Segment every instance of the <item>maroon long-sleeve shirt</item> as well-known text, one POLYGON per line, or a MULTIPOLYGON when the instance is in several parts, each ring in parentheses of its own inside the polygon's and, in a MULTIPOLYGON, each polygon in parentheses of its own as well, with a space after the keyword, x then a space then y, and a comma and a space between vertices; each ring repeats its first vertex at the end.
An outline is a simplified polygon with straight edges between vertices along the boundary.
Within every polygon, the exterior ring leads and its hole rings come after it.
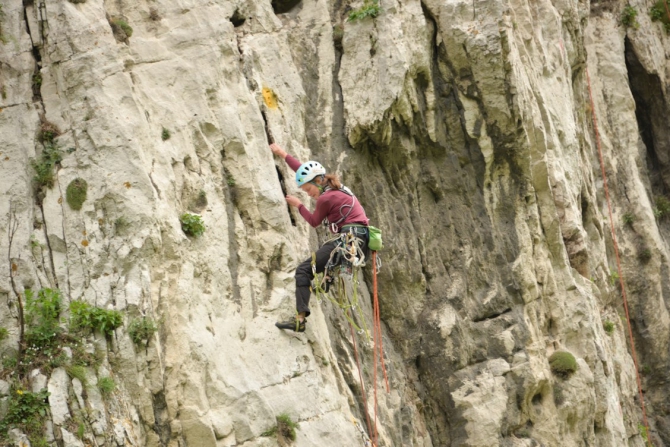
MULTIPOLYGON (((344 225, 353 224, 368 225, 369 219, 367 218, 364 210, 357 198, 353 197, 342 191, 331 189, 322 193, 317 200, 315 209, 313 213, 308 210, 302 203, 298 209, 302 217, 313 227, 317 227, 323 220, 327 218, 329 223, 336 223, 345 216, 347 217, 337 225, 341 229, 344 225)), ((288 153, 284 160, 293 171, 297 171, 302 163, 288 153)), ((331 231, 335 231, 329 227, 331 231)))

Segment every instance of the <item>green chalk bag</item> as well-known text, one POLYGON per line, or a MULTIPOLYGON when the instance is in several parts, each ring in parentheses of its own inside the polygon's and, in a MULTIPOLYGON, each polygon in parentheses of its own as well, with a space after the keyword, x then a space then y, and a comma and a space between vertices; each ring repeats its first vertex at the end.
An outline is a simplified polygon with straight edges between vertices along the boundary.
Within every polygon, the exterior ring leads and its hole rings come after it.
POLYGON ((378 251, 383 248, 382 237, 382 232, 379 228, 372 226, 368 226, 369 231, 369 235, 368 248, 373 251, 378 251))

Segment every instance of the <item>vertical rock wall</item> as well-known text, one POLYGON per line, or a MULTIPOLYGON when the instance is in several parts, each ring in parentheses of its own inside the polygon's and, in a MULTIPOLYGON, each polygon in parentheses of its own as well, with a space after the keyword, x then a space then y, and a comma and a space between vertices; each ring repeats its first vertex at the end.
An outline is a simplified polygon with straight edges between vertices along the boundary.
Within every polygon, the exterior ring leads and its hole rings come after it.
MULTIPOLYGON (((384 229, 380 293, 390 393, 378 382, 380 446, 644 445, 635 373, 617 280, 610 219, 615 226, 654 446, 670 445, 668 394, 668 220, 659 214, 657 199, 668 192, 667 35, 648 17, 649 4, 637 2, 639 29, 620 25, 623 3, 562 1, 383 1, 379 17, 347 22, 348 11, 363 4, 306 0, 299 2, 53 1, 11 2, 2 5, 0 60, 1 155, 0 250, 7 259, 0 281, 0 325, 10 332, 0 347, 9 357, 19 338, 17 299, 27 289, 60 288, 66 304, 74 300, 124 312, 124 323, 110 338, 98 333, 86 337, 87 349, 103 353, 100 367, 87 369, 85 383, 60 369, 33 372, 32 389, 48 388, 50 409, 44 438, 60 445, 215 446, 271 446, 286 442, 268 433, 281 413, 300 423, 295 445, 366 445, 366 415, 350 331, 341 309, 327 301, 315 302, 306 334, 279 333, 272 323, 293 313, 293 270, 326 235, 316 235, 283 200, 283 191, 297 195, 291 172, 266 149, 271 138, 302 160, 319 159, 354 189, 375 225, 384 229), (31 163, 45 152, 44 129, 58 129, 55 143, 62 154, 52 189, 35 190, 31 163), (578 370, 568 378, 552 374, 547 358, 556 351, 569 351, 577 358, 578 370), (159 331, 145 344, 133 343, 127 328, 140 315, 157 320, 159 331), (199 239, 184 235, 178 217, 184 212, 200 213, 208 229, 199 239), (596 111, 613 214, 608 212, 590 112, 596 111), (87 198, 80 211, 66 204, 66 187, 78 177, 88 182, 87 198), (118 386, 111 396, 101 396, 95 383, 112 376, 118 386), (71 420, 85 408, 84 432, 74 433, 71 420)), ((367 414, 373 416, 371 343, 357 335, 367 391, 367 414)), ((371 316, 368 267, 358 286, 362 311, 371 316)), ((0 397, 6 406, 14 377, 3 367, 0 397)))

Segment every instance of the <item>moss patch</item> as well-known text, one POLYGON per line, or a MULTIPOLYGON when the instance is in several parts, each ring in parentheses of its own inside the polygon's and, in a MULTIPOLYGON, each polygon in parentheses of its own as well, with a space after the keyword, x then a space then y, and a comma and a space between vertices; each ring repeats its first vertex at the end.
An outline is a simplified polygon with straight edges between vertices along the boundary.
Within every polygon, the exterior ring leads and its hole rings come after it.
POLYGON ((552 373, 563 378, 567 378, 577 370, 578 366, 575 357, 571 353, 564 351, 557 351, 552 354, 549 359, 549 362, 552 373))
POLYGON ((83 203, 87 197, 87 182, 81 178, 77 178, 68 185, 66 192, 66 200, 69 206, 74 210, 81 210, 83 203))

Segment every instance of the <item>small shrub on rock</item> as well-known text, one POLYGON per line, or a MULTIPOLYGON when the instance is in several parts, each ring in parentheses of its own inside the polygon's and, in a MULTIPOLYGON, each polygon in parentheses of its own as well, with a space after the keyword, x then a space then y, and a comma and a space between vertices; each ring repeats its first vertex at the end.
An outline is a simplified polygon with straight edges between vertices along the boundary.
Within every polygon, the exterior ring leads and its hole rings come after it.
POLYGON ((10 430, 16 428, 25 433, 33 445, 37 445, 44 440, 43 435, 44 427, 49 406, 48 400, 49 392, 45 389, 35 393, 23 389, 19 387, 12 387, 7 405, 7 411, 0 423, 0 440, 6 439, 10 430))
POLYGON ((631 27, 635 29, 639 29, 639 24, 636 18, 638 14, 638 12, 636 8, 630 5, 626 5, 623 9, 620 20, 622 24, 626 27, 631 27))
POLYGON ((70 207, 74 210, 81 210, 83 203, 87 197, 87 182, 81 178, 77 178, 68 185, 66 192, 66 200, 70 207))
POLYGON ((603 323, 603 327, 606 333, 610 335, 614 332, 615 326, 615 325, 612 321, 608 320, 607 320, 603 323))
POLYGON ((165 128, 162 128, 161 137, 162 140, 164 141, 168 140, 171 136, 171 134, 169 130, 165 128))
POLYGON ((47 144, 43 150, 39 158, 31 162, 32 166, 36 173, 33 179, 37 190, 41 189, 44 187, 49 188, 53 187, 55 180, 55 174, 54 169, 56 165, 62 161, 62 153, 54 144, 47 144))
POLYGON ((379 4, 379 0, 365 0, 364 4, 359 8, 355 9, 350 12, 347 20, 351 22, 364 19, 368 17, 375 18, 380 14, 381 8, 379 4))
POLYGON ((549 357, 549 362, 552 373, 563 378, 567 378, 577 370, 578 366, 575 357, 571 353, 564 351, 556 351, 549 357))
POLYGON ((2 327, 0 327, 0 342, 4 341, 8 336, 8 331, 6 328, 2 327))
POLYGON ((128 327, 128 331, 130 336, 134 343, 138 345, 146 340, 148 341, 151 337, 157 331, 157 327, 154 321, 151 318, 144 317, 132 320, 128 327))
POLYGON ((112 331, 121 326, 122 322, 122 317, 120 312, 115 310, 108 310, 93 306, 81 301, 72 301, 70 304, 70 313, 71 311, 70 321, 71 327, 76 330, 82 330, 99 331, 106 335, 111 335, 112 331))
POLYGON ((200 215, 188 213, 183 213, 180 217, 181 226, 184 233, 190 236, 197 237, 203 234, 205 230, 205 226, 200 215))
POLYGON ((299 428, 299 423, 293 422, 288 414, 284 413, 276 417, 277 425, 262 433, 261 436, 277 436, 282 441, 279 445, 284 445, 288 441, 294 441, 296 438, 296 429, 299 428))

